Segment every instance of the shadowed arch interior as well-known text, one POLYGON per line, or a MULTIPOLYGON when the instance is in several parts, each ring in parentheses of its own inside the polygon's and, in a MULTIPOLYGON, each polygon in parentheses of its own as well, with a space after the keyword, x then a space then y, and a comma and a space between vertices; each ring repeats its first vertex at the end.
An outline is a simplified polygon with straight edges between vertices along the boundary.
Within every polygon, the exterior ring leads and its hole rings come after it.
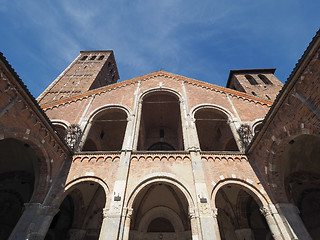
POLYGON ((90 239, 94 240, 99 238, 100 231, 103 217, 102 213, 106 200, 105 192, 102 186, 96 182, 90 181, 85 181, 74 185, 66 192, 65 197, 60 206, 60 211, 54 218, 50 226, 49 230, 45 239, 47 240, 56 239, 73 239, 77 236, 83 239, 90 239))
POLYGON ((138 145, 137 150, 149 150, 151 151, 162 150, 166 151, 171 150, 183 150, 183 140, 181 123, 180 104, 179 100, 175 94, 165 91, 155 91, 157 92, 150 93, 143 98, 141 117, 140 123, 138 145), (155 145, 159 148, 151 148, 156 143, 164 143, 171 146, 175 149, 166 149, 168 148, 161 149, 161 144, 155 145))
POLYGON ((40 156, 38 156, 34 149, 34 146, 30 146, 29 143, 20 141, 15 139, 9 138, 0 141, 0 155, 1 162, 0 169, 0 202, 1 206, 0 215, 0 219, 1 239, 7 239, 21 216, 24 208, 24 204, 29 202, 34 195, 37 188, 40 177, 39 168, 40 156))
POLYGON ((93 118, 91 122, 91 126, 84 145, 82 149, 84 151, 120 151, 122 148, 125 133, 127 124, 127 116, 126 112, 119 108, 109 108, 100 112, 93 118))
POLYGON ((201 151, 239 151, 233 135, 229 125, 228 124, 228 116, 219 110, 212 108, 206 107, 208 108, 202 108, 196 111, 195 115, 196 127, 201 151))
POLYGON ((218 222, 221 239, 231 240, 232 239, 272 239, 270 230, 264 217, 260 212, 260 208, 255 199, 251 196, 251 192, 243 187, 237 184, 231 184, 231 183, 223 186, 219 189, 216 195, 215 202, 216 200, 216 206, 218 209, 218 222))
POLYGON ((154 234, 162 234, 163 239, 171 239, 172 236, 175 240, 178 234, 183 235, 185 240, 191 238, 191 226, 188 214, 188 203, 186 198, 182 192, 176 187, 167 183, 158 182, 158 183, 149 184, 140 191, 134 200, 133 205, 133 213, 130 226, 130 239, 154 238, 154 234))
POLYGON ((320 163, 319 159, 320 153, 320 137, 305 134, 287 140, 283 143, 284 147, 281 157, 280 173, 285 186, 288 199, 299 208, 301 218, 310 234, 313 239, 317 239, 320 234, 320 163))

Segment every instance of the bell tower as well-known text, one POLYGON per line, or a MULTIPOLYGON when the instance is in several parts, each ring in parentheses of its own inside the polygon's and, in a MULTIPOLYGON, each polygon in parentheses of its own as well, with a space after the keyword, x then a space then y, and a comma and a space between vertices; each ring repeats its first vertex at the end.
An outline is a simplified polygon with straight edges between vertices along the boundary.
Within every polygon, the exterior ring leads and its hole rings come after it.
POLYGON ((101 87, 111 84, 116 83, 119 78, 118 72, 114 56, 112 51, 107 50, 105 51, 81 51, 79 56, 75 59, 37 99, 40 105, 70 97, 101 87))
POLYGON ((274 73, 276 69, 272 68, 273 69, 255 69, 235 70, 231 70, 229 76, 228 81, 226 87, 255 96, 261 98, 269 100, 274 101, 279 92, 283 86, 283 84, 280 80, 275 77, 274 73))

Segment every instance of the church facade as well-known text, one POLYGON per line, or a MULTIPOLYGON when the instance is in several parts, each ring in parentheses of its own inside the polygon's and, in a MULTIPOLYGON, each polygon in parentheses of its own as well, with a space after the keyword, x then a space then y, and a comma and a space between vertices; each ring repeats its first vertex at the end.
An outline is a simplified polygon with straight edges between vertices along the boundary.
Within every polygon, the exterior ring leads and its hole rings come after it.
POLYGON ((0 222, 0 239, 44 239, 48 240, 67 239, 77 240, 110 239, 224 239, 228 240, 275 239, 316 239, 320 234, 320 33, 318 32, 299 61, 284 86, 274 75, 275 69, 231 70, 226 88, 163 71, 156 72, 117 83, 119 76, 113 51, 83 51, 57 79, 35 100, 3 55, 0 56, 0 147, 1 151, 0 184, 1 217, 0 222))

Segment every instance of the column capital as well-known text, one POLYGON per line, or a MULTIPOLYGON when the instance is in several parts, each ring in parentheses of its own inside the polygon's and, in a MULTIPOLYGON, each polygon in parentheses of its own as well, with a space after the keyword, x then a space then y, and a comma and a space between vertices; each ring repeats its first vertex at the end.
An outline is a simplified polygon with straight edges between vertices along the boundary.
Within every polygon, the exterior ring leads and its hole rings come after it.
POLYGON ((261 206, 263 207, 259 207, 261 208, 259 209, 262 215, 263 214, 266 218, 266 216, 271 215, 271 212, 268 206, 261 206))
POLYGON ((197 216, 196 212, 194 208, 189 208, 189 218, 191 219, 198 218, 198 214, 197 216))
POLYGON ((217 218, 218 214, 218 208, 212 208, 213 216, 215 218, 217 218))
POLYGON ((102 212, 103 216, 103 218, 107 218, 108 216, 109 208, 103 208, 102 212))

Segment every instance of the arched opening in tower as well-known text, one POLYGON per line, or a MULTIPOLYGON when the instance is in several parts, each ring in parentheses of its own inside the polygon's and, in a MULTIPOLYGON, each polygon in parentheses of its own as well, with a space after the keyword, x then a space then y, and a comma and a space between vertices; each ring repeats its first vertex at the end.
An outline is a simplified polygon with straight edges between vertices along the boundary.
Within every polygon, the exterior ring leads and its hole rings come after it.
POLYGON ((105 190, 97 183, 92 181, 84 181, 73 186, 65 193, 64 198, 59 208, 60 211, 56 214, 52 221, 46 236, 44 240, 52 240, 59 239, 63 240, 70 239, 83 239, 98 240, 100 233, 103 216, 103 210, 106 200, 105 190))
POLYGON ((319 159, 320 153, 320 137, 309 135, 301 135, 286 141, 283 151, 281 159, 280 172, 283 179, 289 201, 298 207, 302 221, 313 239, 317 239, 320 235, 320 163, 319 159))
POLYGON ((271 233, 264 216, 261 214, 259 206, 256 201, 251 194, 243 187, 239 185, 235 184, 227 184, 220 189, 217 193, 216 198, 216 206, 218 209, 218 222, 221 239, 229 240, 238 239, 255 239, 260 240, 273 239, 271 233))
POLYGON ((191 225, 188 214, 188 203, 186 198, 182 192, 176 187, 166 183, 159 182, 157 183, 151 184, 142 189, 136 197, 133 204, 133 214, 131 218, 129 239, 191 239, 191 225))
POLYGON ((149 94, 143 98, 141 117, 140 123, 138 145, 137 150, 160 151, 167 151, 182 150, 184 149, 183 142, 183 137, 181 123, 180 105, 177 96, 171 93, 164 91, 157 91, 149 94))
POLYGON ((195 114, 196 127, 201 151, 239 151, 235 140, 232 132, 228 123, 228 116, 222 112, 216 109, 212 108, 202 108, 197 110, 195 114))
POLYGON ((40 152, 34 146, 28 145, 32 143, 19 141, 11 138, 0 140, 1 165, 0 166, 0 206, 1 204, 0 213, 0 238, 7 240, 22 214, 24 209, 24 204, 30 202, 32 198, 36 200, 36 190, 40 179, 39 172, 40 152))
POLYGON ((123 143, 127 124, 127 114, 123 110, 116 108, 110 108, 100 112, 93 118, 91 122, 91 126, 84 145, 81 151, 121 151, 123 143))

